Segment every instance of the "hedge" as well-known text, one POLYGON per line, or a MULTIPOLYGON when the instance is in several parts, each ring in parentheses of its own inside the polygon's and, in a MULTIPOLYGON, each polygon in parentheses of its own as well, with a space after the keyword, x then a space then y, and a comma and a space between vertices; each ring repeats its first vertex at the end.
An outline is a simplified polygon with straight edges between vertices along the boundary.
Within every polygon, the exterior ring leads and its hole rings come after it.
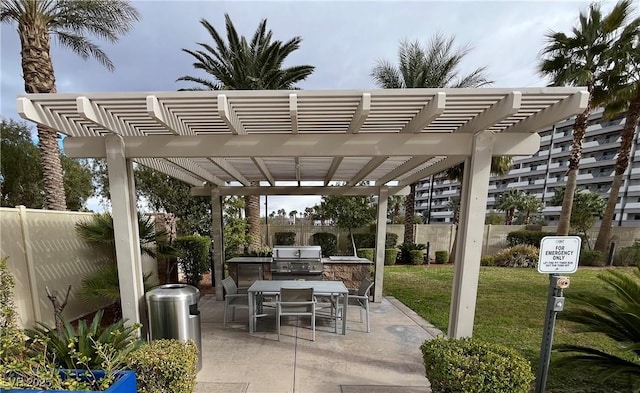
POLYGON ((454 392, 477 393, 528 393, 534 377, 529 362, 512 349, 497 344, 487 343, 472 338, 452 339, 439 337, 425 341, 421 346, 426 374, 431 384, 432 393, 449 393, 454 392))
POLYGON ((539 260, 539 249, 534 246, 524 244, 521 244, 502 250, 494 255, 493 258, 495 266, 502 267, 515 267, 536 268, 539 260))
POLYGON ((191 393, 195 390, 198 355, 198 350, 193 341, 184 342, 176 340, 155 340, 144 344, 130 355, 128 367, 136 372, 138 393, 191 393))
MULTIPOLYGON (((361 248, 375 248, 376 242, 376 233, 355 233, 353 235, 354 241, 356 245, 356 249, 361 248)), ((387 232, 385 238, 385 248, 392 248, 396 246, 398 238, 398 234, 387 232)))
POLYGON ((398 250, 394 248, 388 248, 386 249, 385 250, 385 256, 384 265, 395 265, 397 258, 398 254, 398 250))
POLYGON ((632 266, 640 264, 640 241, 636 240, 632 246, 622 248, 617 251, 614 258, 613 264, 616 266, 632 266))
POLYGON ((410 263, 414 265, 419 265, 424 264, 424 251, 422 250, 410 250, 409 253, 410 263))
POLYGON ((324 232, 321 232, 312 234, 312 244, 321 246, 322 254, 325 258, 326 257, 337 254, 337 237, 335 234, 324 232))
POLYGON ((579 258, 579 266, 605 266, 605 258, 603 253, 597 250, 581 250, 579 258))
POLYGON ((275 245, 293 245, 295 244, 296 232, 292 232, 288 231, 290 232, 278 232, 274 233, 275 245))
POLYGON ((511 232, 507 236, 507 241, 509 246, 513 246, 517 245, 522 244, 530 245, 536 247, 540 247, 540 244, 543 237, 548 236, 555 236, 555 232, 547 232, 528 230, 520 230, 511 232))
POLYGON ((357 254, 360 258, 364 258, 370 260, 368 261, 373 261, 374 257, 375 249, 371 248, 359 248, 361 249, 357 249, 357 254))
POLYGON ((435 254, 435 263, 438 264, 445 264, 448 262, 449 258, 449 252, 445 250, 440 250, 442 251, 436 251, 435 254))
POLYGON ((209 262, 209 249, 211 242, 210 238, 197 235, 177 237, 174 242, 174 246, 179 250, 181 254, 178 261, 188 284, 193 285, 197 287, 202 279, 204 273, 210 269, 209 262))

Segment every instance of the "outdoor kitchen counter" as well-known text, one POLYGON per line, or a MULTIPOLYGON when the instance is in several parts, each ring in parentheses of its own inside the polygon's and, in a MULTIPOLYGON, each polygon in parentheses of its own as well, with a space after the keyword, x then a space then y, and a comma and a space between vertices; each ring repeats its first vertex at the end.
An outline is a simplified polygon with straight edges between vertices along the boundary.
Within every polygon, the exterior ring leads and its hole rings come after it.
POLYGON ((323 266, 323 280, 338 280, 344 282, 345 286, 350 289, 358 289, 360 282, 364 277, 369 277, 371 269, 372 262, 366 259, 349 256, 332 256, 327 258, 322 258, 323 266))
MULTIPOLYGON (((271 266, 272 257, 235 257, 226 261, 230 277, 232 277, 238 286, 249 286, 251 282, 257 279, 270 280, 272 279, 271 266), (247 275, 243 273, 243 267, 255 266, 260 266, 259 272, 252 272, 253 277, 242 277, 247 275)), ((245 273, 248 270, 244 269, 245 273)))

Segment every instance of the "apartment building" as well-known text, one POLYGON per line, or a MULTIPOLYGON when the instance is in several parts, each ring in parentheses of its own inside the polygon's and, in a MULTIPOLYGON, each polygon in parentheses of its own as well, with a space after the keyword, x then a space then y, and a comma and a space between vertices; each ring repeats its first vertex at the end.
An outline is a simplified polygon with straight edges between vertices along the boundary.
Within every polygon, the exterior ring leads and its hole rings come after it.
MULTIPOLYGON (((503 192, 511 188, 517 188, 531 194, 535 195, 545 203, 541 215, 550 226, 556 224, 560 213, 560 206, 550 206, 550 201, 554 194, 555 188, 565 184, 572 141, 573 117, 540 132, 541 140, 540 150, 535 155, 524 157, 514 157, 514 162, 508 174, 501 177, 492 176, 490 180, 487 207, 487 211, 492 210, 496 201, 503 192)), ((615 162, 620 145, 620 136, 624 121, 624 115, 610 120, 603 118, 601 109, 590 116, 583 146, 583 156, 581 160, 577 183, 579 187, 598 193, 604 197, 608 197, 615 167, 615 162)), ((451 205, 452 198, 459 196, 460 186, 458 182, 452 182, 441 176, 435 176, 423 180, 416 188, 416 212, 424 216, 432 223, 450 223, 454 220, 451 205)), ((614 225, 625 226, 640 226, 640 149, 638 149, 638 132, 632 148, 629 168, 625 174, 617 204, 614 225)))

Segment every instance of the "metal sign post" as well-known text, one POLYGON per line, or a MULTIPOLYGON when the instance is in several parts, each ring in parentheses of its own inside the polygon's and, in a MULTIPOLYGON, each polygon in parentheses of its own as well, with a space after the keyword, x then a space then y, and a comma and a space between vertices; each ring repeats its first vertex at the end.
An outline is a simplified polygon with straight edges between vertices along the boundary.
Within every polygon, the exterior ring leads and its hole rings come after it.
POLYGON ((569 278, 559 275, 559 273, 573 273, 577 271, 581 242, 581 238, 576 236, 549 236, 543 238, 541 242, 538 269, 539 273, 549 273, 549 287, 545 320, 542 338, 539 363, 537 373, 535 393, 544 393, 547 379, 553 341, 554 331, 557 313, 563 310, 565 301, 563 294, 563 289, 567 288, 570 283, 569 278))

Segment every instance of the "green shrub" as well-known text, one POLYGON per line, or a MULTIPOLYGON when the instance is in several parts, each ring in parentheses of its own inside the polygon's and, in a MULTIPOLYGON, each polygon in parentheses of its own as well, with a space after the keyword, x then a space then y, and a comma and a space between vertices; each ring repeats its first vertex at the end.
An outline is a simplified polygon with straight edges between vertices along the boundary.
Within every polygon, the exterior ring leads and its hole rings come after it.
POLYGON ((202 279, 203 274, 210 269, 209 262, 209 249, 211 241, 209 237, 205 237, 197 235, 190 235, 176 238, 174 242, 175 247, 179 250, 181 254, 178 261, 183 272, 187 283, 197 287, 202 279))
POLYGON ((432 392, 437 393, 463 392, 468 393, 528 393, 530 385, 534 378, 529 362, 512 349, 497 344, 485 343, 475 339, 467 338, 457 340, 439 337, 424 342, 421 346, 427 378, 430 380, 432 392))
POLYGON ((605 266, 605 259, 604 255, 601 251, 595 250, 581 250, 579 258, 579 266, 605 266))
POLYGON ((135 371, 139 393, 186 393, 193 392, 195 388, 198 356, 197 347, 192 341, 184 342, 176 340, 155 340, 144 344, 137 350, 130 355, 129 368, 135 371))
POLYGON ((445 264, 448 262, 449 258, 449 252, 446 250, 442 250, 440 251, 436 251, 435 254, 435 263, 438 264, 445 264))
POLYGON ((507 241, 509 246, 514 246, 522 244, 529 245, 536 247, 540 247, 540 243, 543 237, 548 236, 553 236, 556 234, 552 232, 547 232, 528 230, 520 230, 511 232, 507 236, 507 241))
POLYGON ((370 261, 374 261, 375 249, 371 248, 359 248, 361 249, 357 249, 357 254, 360 258, 364 258, 369 260, 370 261))
POLYGON ((312 243, 321 247, 323 257, 326 257, 337 254, 337 237, 335 234, 322 232, 312 234, 312 243))
POLYGON ((613 263, 616 266, 629 266, 638 265, 640 262, 640 241, 636 240, 632 246, 622 248, 617 251, 613 263))
POLYGON ((0 364, 16 355, 22 353, 24 349, 24 336, 19 329, 17 323, 17 315, 15 307, 13 291, 15 286, 15 280, 8 268, 7 263, 7 258, 0 258, 0 364))
POLYGON ((388 248, 386 249, 385 250, 385 256, 384 265, 395 265, 397 258, 398 254, 398 250, 394 248, 388 248))
POLYGON ((39 322, 33 329, 26 329, 24 333, 28 336, 29 354, 34 355, 38 353, 44 353, 49 362, 59 367, 69 369, 102 369, 103 365, 110 361, 109 357, 113 355, 119 361, 114 365, 124 364, 124 358, 141 344, 135 334, 141 325, 137 324, 130 326, 125 326, 122 320, 107 326, 102 326, 101 322, 103 314, 102 309, 95 314, 90 326, 83 320, 79 321, 75 329, 70 322, 63 319, 63 329, 59 331, 39 322), (110 348, 106 353, 105 348, 110 348))
POLYGON ((395 248, 397 244, 398 239, 398 235, 394 233, 387 232, 386 234, 385 241, 385 248, 389 249, 391 248, 395 248))
POLYGON ((481 263, 480 261, 481 266, 495 266, 495 260, 493 256, 489 255, 486 255, 481 258, 481 263))
POLYGON ((423 250, 427 249, 425 244, 406 242, 397 247, 400 249, 400 255, 399 259, 401 263, 406 264, 412 264, 411 251, 418 250, 423 250))
POLYGON ((538 263, 539 255, 539 249, 533 246, 524 244, 520 244, 500 251, 494 255, 495 266, 504 267, 517 267, 536 268, 538 263))
POLYGON ((289 231, 287 232, 276 232, 274 235, 275 245, 294 245, 295 243, 296 237, 296 233, 294 232, 289 231))
POLYGON ((424 264, 424 251, 422 250, 411 250, 410 252, 409 250, 410 259, 410 263, 414 265, 419 265, 424 264))

